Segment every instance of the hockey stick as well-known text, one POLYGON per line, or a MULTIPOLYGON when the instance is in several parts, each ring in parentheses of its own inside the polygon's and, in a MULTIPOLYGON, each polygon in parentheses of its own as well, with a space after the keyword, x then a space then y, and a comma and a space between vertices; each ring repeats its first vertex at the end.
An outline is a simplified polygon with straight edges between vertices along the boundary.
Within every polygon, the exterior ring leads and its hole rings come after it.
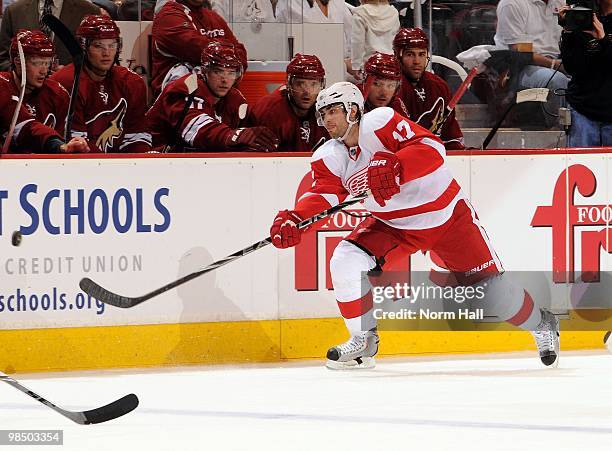
POLYGON ((18 118, 22 105, 24 99, 26 86, 26 67, 25 58, 22 45, 18 36, 17 43, 19 58, 21 69, 21 79, 20 94, 11 122, 10 127, 3 145, 1 152, 3 154, 7 153, 9 149, 12 139, 18 118))
POLYGON ((64 140, 67 142, 71 140, 71 129, 73 120, 75 104, 78 93, 78 89, 84 58, 83 50, 69 29, 57 18, 50 14, 43 16, 42 20, 53 32, 64 45, 70 54, 73 61, 74 69, 74 73, 73 84, 71 89, 68 110, 65 122, 64 140))
POLYGON ((482 146, 482 150, 486 149, 488 145, 495 135, 506 117, 515 105, 526 102, 546 102, 548 97, 549 89, 545 88, 532 88, 528 89, 525 89, 516 93, 515 100, 511 102, 495 125, 490 131, 483 142, 482 146))
POLYGON ((439 133, 448 118, 454 110, 457 104, 463 96, 466 91, 471 83, 478 72, 478 67, 473 67, 470 71, 465 79, 462 83, 458 88, 446 107, 445 111, 442 117, 432 125, 431 124, 430 131, 435 134, 439 133))
MULTIPOLYGON (((144 302, 169 290, 179 286, 195 278, 207 273, 236 260, 250 253, 268 245, 272 242, 272 238, 268 237, 209 265, 202 269, 187 275, 140 297, 130 297, 119 295, 107 290, 88 278, 81 279, 79 285, 82 290, 89 295, 107 304, 122 308, 131 308, 144 302)), ((359 202, 366 198, 369 193, 365 192, 300 222, 297 226, 299 229, 303 229, 322 219, 359 202)))
POLYGON ((107 405, 94 409, 86 411, 69 411, 59 407, 30 390, 14 379, 0 372, 0 380, 5 382, 67 418, 78 424, 84 425, 102 423, 122 416, 134 410, 139 405, 139 400, 135 394, 129 394, 107 405))
MULTIPOLYGON (((184 79, 184 83, 187 88, 187 93, 188 95, 185 104, 177 122, 173 130, 174 130, 173 136, 175 137, 180 134, 180 128, 182 125, 189 109, 193 102, 198 85, 197 81, 197 74, 193 73, 184 79)), ((174 144, 165 148, 163 152, 173 152, 177 146, 176 141, 174 144)))

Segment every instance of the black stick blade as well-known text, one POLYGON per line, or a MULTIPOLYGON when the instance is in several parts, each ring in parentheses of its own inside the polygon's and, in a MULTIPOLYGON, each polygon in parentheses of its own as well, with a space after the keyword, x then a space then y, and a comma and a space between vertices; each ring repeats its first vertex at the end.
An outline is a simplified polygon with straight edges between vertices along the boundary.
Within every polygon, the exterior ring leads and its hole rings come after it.
POLYGON ((112 420, 122 416, 134 410, 139 404, 139 398, 134 394, 130 394, 107 405, 98 408, 83 412, 82 413, 85 419, 84 424, 96 424, 112 420))
POLYGON ((133 299, 113 293, 107 290, 89 278, 83 278, 79 283, 80 288, 86 293, 96 299, 110 305, 121 308, 129 308, 134 306, 133 299))
POLYGON ((83 51, 77 40, 63 22, 59 19, 51 14, 47 14, 42 17, 42 21, 56 34, 58 38, 66 47, 72 58, 74 59, 78 57, 82 58, 83 51))

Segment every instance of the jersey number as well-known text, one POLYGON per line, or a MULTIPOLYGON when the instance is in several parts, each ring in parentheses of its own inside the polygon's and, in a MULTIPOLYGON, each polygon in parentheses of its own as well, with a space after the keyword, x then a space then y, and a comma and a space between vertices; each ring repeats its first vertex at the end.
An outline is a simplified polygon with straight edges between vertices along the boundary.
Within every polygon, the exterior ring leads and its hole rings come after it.
POLYGON ((392 136, 399 142, 403 142, 413 137, 416 134, 411 129, 407 121, 403 120, 397 124, 396 128, 397 129, 393 131, 392 136))

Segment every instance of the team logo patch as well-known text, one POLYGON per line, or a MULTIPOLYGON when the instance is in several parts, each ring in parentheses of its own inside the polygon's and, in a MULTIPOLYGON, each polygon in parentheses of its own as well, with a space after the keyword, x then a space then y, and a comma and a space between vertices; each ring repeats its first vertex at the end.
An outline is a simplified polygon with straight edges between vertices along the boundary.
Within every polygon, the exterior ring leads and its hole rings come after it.
POLYGON ((301 140, 307 143, 309 142, 310 138, 311 131, 309 122, 307 121, 303 121, 301 126, 300 129, 300 136, 301 140))
POLYGON ((347 190, 353 195, 360 194, 368 189, 368 185, 367 174, 368 168, 367 166, 355 173, 347 180, 346 185, 347 190))
POLYGON ((123 132, 123 122, 127 109, 127 101, 122 97, 113 109, 100 112, 92 119, 87 122, 88 135, 91 137, 96 137, 96 144, 102 152, 109 152, 113 148, 115 140, 119 138, 123 132))

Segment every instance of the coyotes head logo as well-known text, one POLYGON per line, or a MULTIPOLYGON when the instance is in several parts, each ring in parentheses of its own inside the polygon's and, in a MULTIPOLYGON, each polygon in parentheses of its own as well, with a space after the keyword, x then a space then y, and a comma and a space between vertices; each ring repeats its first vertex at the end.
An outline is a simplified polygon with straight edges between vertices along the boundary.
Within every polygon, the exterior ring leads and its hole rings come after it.
POLYGON ((103 152, 107 152, 112 151, 115 140, 119 138, 123 132, 123 120, 125 116, 127 108, 127 101, 122 97, 117 104, 110 110, 103 111, 99 113, 92 119, 87 122, 87 128, 90 139, 95 141, 96 146, 103 152))

